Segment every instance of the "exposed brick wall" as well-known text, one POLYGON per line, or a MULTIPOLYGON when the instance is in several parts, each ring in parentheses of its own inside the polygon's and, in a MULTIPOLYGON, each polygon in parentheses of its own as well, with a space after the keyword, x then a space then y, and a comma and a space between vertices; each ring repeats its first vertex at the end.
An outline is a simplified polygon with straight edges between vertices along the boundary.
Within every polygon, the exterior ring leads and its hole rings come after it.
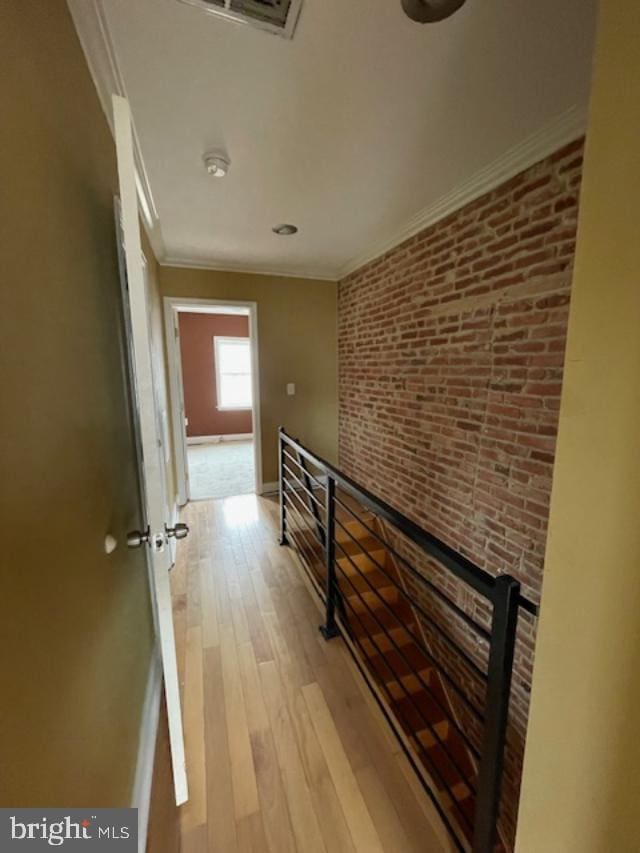
MULTIPOLYGON (((339 285, 339 465, 351 476, 493 574, 509 572, 521 581, 524 593, 537 601, 540 595, 570 293, 582 159, 582 141, 577 141, 350 275, 339 285)), ((504 818, 509 836, 513 834, 532 665, 535 621, 521 618, 512 702, 504 818)), ((480 620, 486 620, 488 610, 449 582, 449 592, 480 620)), ((456 625, 455 631, 481 655, 462 625, 456 625)))

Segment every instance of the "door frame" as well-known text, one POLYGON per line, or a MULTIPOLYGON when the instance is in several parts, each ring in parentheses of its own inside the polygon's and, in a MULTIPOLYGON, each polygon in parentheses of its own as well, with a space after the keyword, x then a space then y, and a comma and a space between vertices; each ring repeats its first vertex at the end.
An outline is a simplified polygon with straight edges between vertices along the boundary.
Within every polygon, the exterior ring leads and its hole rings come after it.
POLYGON ((263 493, 264 486, 262 478, 262 451, 258 327, 258 307, 255 301, 176 297, 164 296, 163 303, 170 397, 171 422, 176 474, 177 502, 183 507, 190 499, 187 471, 187 439, 184 418, 184 388, 181 359, 178 346, 177 319, 179 311, 187 311, 191 308, 209 308, 208 313, 216 313, 216 308, 227 307, 239 307, 248 309, 252 376, 252 423, 254 448, 255 490, 258 495, 263 493))

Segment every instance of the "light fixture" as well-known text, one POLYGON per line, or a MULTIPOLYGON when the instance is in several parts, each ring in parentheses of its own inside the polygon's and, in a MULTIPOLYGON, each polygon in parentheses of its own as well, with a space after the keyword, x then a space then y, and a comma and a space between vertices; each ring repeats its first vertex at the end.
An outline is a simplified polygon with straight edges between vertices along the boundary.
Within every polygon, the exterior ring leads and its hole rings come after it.
POLYGON ((403 8, 408 17, 417 22, 422 23, 432 23, 441 21, 451 16, 455 12, 463 6, 466 0, 401 0, 403 8))
POLYGON ((298 231, 298 227, 292 224, 284 223, 275 226, 271 229, 274 233, 280 236, 288 236, 296 234, 298 231))
POLYGON ((207 172, 211 177, 221 178, 226 176, 231 164, 227 155, 219 151, 210 151, 204 154, 203 159, 207 172))

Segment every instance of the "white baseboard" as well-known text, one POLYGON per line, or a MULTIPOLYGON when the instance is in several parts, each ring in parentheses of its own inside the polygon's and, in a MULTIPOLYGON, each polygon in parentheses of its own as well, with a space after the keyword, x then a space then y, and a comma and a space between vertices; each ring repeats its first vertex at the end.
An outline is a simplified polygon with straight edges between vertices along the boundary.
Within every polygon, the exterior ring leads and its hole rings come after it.
POLYGON ((162 667, 157 647, 154 646, 147 681, 141 721, 137 762, 132 794, 132 807, 138 809, 138 853, 145 853, 147 838, 155 754, 159 717, 162 680, 162 667))
POLYGON ((189 436, 186 440, 188 445, 202 444, 207 443, 216 443, 230 441, 253 440, 253 433, 247 434, 233 434, 217 435, 195 436, 189 436))
POLYGON ((269 482, 267 483, 263 483, 260 492, 261 495, 267 495, 279 492, 279 482, 269 482))

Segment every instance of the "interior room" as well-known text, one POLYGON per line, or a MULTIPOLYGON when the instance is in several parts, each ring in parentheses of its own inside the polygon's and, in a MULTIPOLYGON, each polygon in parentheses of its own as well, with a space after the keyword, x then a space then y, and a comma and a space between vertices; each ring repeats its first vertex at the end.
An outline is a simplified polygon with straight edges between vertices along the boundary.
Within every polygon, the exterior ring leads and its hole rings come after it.
POLYGON ((178 311, 180 369, 183 390, 185 435, 187 449, 189 496, 191 500, 231 497, 256 491, 256 473, 255 464, 252 360, 248 308, 221 305, 214 310, 178 311))

